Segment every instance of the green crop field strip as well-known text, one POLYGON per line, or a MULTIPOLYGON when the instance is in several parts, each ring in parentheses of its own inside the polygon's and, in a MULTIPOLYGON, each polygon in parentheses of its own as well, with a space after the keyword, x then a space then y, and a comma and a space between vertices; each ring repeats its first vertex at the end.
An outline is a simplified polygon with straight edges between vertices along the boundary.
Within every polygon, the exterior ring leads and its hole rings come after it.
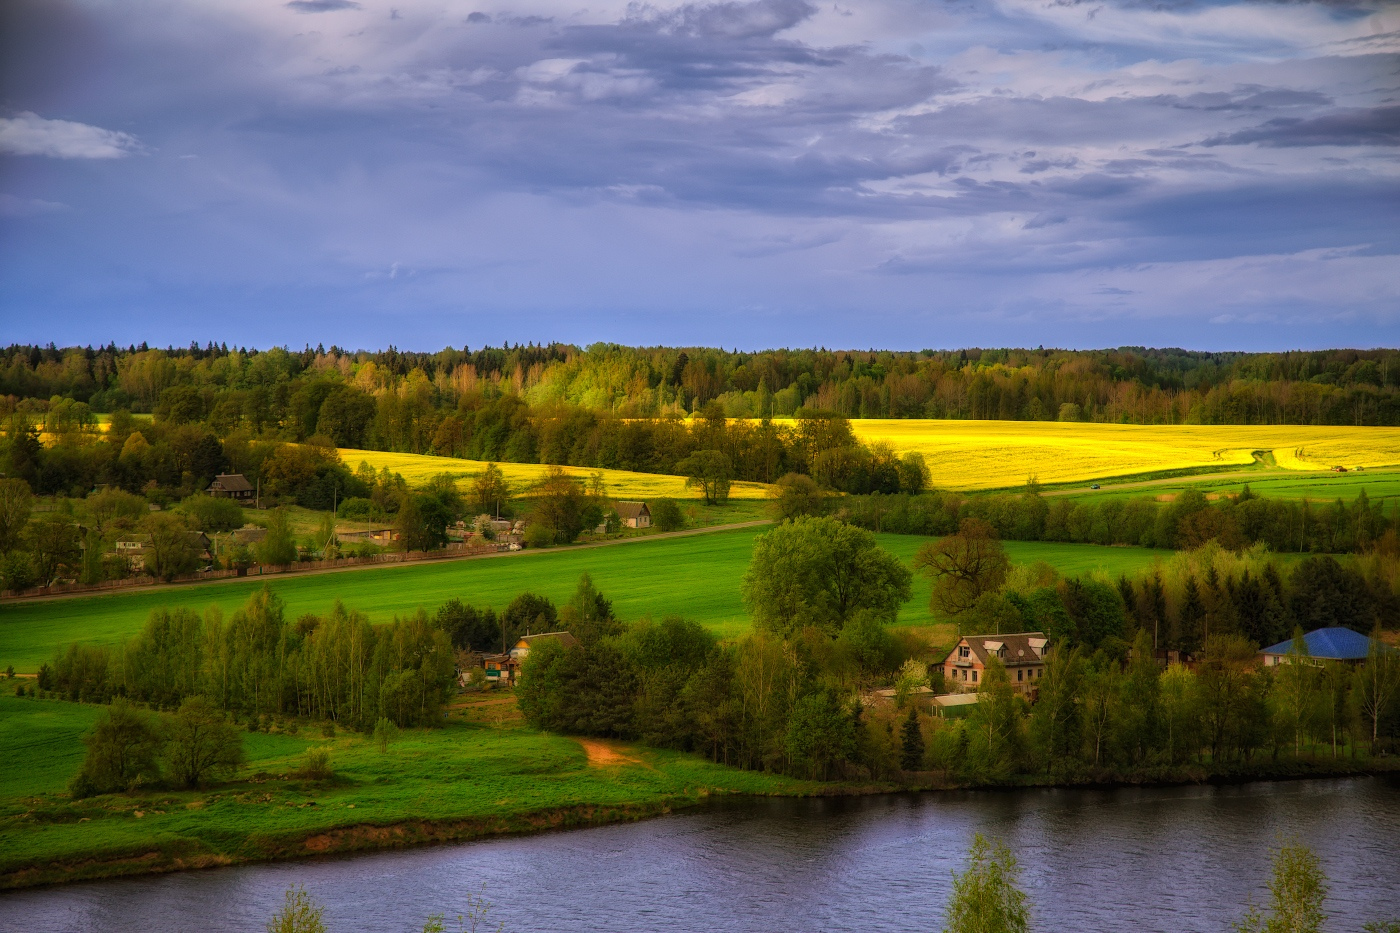
POLYGON ((1371 500, 1385 502, 1388 507, 1400 499, 1400 470, 1382 469, 1343 473, 1245 469, 1235 473, 1216 474, 1139 482, 1128 481, 1102 484, 1101 490, 1091 490, 1087 486, 1073 487, 1051 491, 1046 495, 1076 498, 1128 498, 1140 496, 1172 496, 1190 488, 1209 494, 1236 494, 1247 484, 1254 493, 1267 497, 1285 499, 1307 499, 1323 503, 1339 498, 1350 503, 1363 489, 1371 500))
MULTIPOLYGON (((739 586, 751 556, 753 538, 764 530, 750 528, 677 538, 661 538, 601 548, 552 550, 477 560, 405 564, 327 574, 265 578, 57 600, 0 604, 0 667, 10 663, 23 672, 32 672, 62 645, 77 641, 112 645, 138 631, 153 608, 163 605, 219 606, 229 615, 257 588, 267 582, 285 602, 289 615, 325 612, 336 598, 380 622, 421 607, 432 610, 451 597, 500 608, 526 589, 563 603, 571 594, 581 573, 588 572, 624 620, 677 614, 696 619, 727 638, 740 634, 748 627, 739 586)), ((1143 569, 1170 552, 1074 544, 1007 542, 1007 553, 1018 563, 1043 560, 1072 575, 1098 569, 1115 574, 1143 569)), ((902 625, 929 625, 928 582, 918 577, 913 596, 900 616, 902 625)), ((910 536, 880 535, 881 545, 907 561, 926 539, 910 536)))

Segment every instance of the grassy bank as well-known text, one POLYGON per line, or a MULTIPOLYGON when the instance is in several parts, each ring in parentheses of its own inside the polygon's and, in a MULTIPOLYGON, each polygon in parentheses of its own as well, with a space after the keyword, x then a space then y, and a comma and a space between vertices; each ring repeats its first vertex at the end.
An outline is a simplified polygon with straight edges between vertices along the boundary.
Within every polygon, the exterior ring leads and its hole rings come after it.
MULTIPOLYGON (((601 548, 526 552, 488 559, 382 566, 322 575, 257 578, 152 591, 134 591, 58 600, 0 604, 0 668, 12 664, 21 672, 33 672, 61 646, 73 642, 115 644, 139 630, 154 607, 180 604, 200 610, 215 604, 230 614, 267 581, 285 602, 288 614, 323 613, 337 597, 379 623, 422 606, 431 610, 453 596, 474 604, 501 608, 526 589, 563 603, 572 594, 581 573, 588 572, 624 620, 682 614, 727 637, 743 633, 748 625, 741 594, 741 579, 749 563, 754 538, 765 529, 749 528, 681 538, 663 538, 601 548)), ((1111 574, 1132 573, 1170 555, 1170 551, 1038 542, 1006 542, 1011 559, 1020 564, 1042 560, 1071 575, 1100 569, 1111 574)), ((901 625, 926 626, 941 622, 929 615, 929 583, 920 576, 900 616, 901 625)), ((910 559, 927 538, 881 534, 881 544, 904 560, 910 559)))
MULTIPOLYGON (((64 790, 83 757, 82 736, 101 713, 101 707, 0 695, 0 740, 11 753, 0 759, 0 889, 465 840, 487 836, 596 825, 660 815, 720 795, 846 795, 958 787, 938 773, 911 775, 907 785, 819 783, 731 769, 693 755, 540 733, 522 726, 509 696, 487 696, 460 703, 441 729, 407 731, 382 754, 364 736, 342 732, 332 738, 305 724, 297 734, 245 734, 249 765, 236 780, 201 791, 154 790, 71 801, 64 790), (310 748, 330 749, 336 777, 326 782, 303 781, 295 773, 310 748)), ((1400 763, 1320 756, 1311 760, 1257 761, 1214 769, 1196 763, 1126 772, 1088 772, 1074 776, 1022 775, 988 789, 1238 782, 1337 776, 1400 771, 1400 763)))
POLYGON ((808 794, 828 790, 822 785, 725 768, 692 755, 602 743, 587 743, 525 729, 511 711, 493 709, 494 700, 458 706, 442 729, 409 730, 382 755, 365 736, 343 732, 330 739, 308 726, 295 735, 251 733, 244 737, 249 761, 239 780, 203 791, 151 791, 70 801, 63 791, 84 756, 81 738, 102 708, 65 702, 0 696, 0 741, 9 752, 0 761, 0 888, 443 841, 640 818, 693 803, 714 794, 808 794), (318 784, 300 780, 294 774, 309 747, 331 750, 335 780, 318 784))

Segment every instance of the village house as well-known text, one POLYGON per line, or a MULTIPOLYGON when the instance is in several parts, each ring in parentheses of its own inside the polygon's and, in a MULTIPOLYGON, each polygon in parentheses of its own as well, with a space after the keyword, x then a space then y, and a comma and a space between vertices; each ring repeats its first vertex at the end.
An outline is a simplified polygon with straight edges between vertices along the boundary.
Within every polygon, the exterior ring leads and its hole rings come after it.
MULTIPOLYGON (((1335 661, 1357 665, 1368 657, 1372 646, 1372 640, 1364 635, 1343 627, 1328 627, 1309 632, 1304 637, 1304 643, 1310 663, 1317 664, 1326 661, 1335 661)), ((1289 663, 1295 640, 1290 639, 1261 650, 1259 654, 1265 667, 1274 667, 1289 663)))
POLYGON ((522 636, 508 653, 482 655, 482 665, 485 670, 488 686, 514 686, 519 680, 521 667, 530 653, 532 647, 547 641, 554 641, 566 648, 575 646, 579 643, 572 634, 565 631, 522 636))
POLYGON ((991 658, 996 657, 1005 668, 1012 687, 1015 692, 1031 698, 1037 693, 1039 680, 1044 676, 1046 639, 1041 632, 996 635, 971 635, 962 637, 941 663, 947 688, 952 692, 976 691, 985 676, 986 666, 991 658))
POLYGON ((651 514, 646 502, 620 501, 615 504, 615 509, 623 526, 628 528, 641 529, 651 527, 651 514))
POLYGON ((213 497, 229 498, 239 502, 249 502, 254 501, 256 493, 253 485, 241 474, 222 474, 217 476, 208 488, 207 492, 213 497))

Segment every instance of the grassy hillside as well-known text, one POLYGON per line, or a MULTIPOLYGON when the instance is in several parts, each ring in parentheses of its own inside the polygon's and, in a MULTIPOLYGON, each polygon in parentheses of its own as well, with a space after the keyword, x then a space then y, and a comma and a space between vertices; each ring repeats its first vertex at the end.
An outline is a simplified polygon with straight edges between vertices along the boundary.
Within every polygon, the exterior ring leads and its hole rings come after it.
MULTIPOLYGON (((221 606, 227 614, 238 608, 253 590, 268 582, 286 603, 288 613, 324 612, 336 598, 382 622, 421 606, 432 610, 449 598, 501 608, 522 591, 531 590, 562 603, 571 595, 580 574, 588 572, 624 620, 681 613, 728 637, 739 634, 748 626, 739 586, 761 527, 677 538, 662 538, 606 547, 525 552, 491 559, 407 564, 326 574, 189 585, 172 589, 0 605, 0 668, 12 663, 19 671, 32 672, 61 645, 75 641, 114 644, 140 629, 152 608, 162 605, 221 606)), ((1170 553, 1143 549, 1031 542, 1007 542, 1007 551, 1015 562, 1045 561, 1070 574, 1099 569, 1115 574, 1144 568, 1170 553)), ((912 598, 901 614, 901 625, 930 625, 928 583, 919 577, 912 598)), ((926 539, 910 536, 880 535, 882 545, 907 561, 926 539)))
POLYGON ((0 740, 11 754, 0 756, 0 888, 51 881, 446 840, 502 832, 601 822, 652 814, 717 793, 805 793, 817 788, 805 782, 731 769, 680 753, 576 740, 525 729, 511 713, 493 713, 491 698, 455 709, 443 729, 409 730, 383 755, 364 736, 343 732, 329 739, 308 727, 296 734, 245 734, 248 765, 238 781, 203 791, 151 791, 72 802, 59 796, 83 759, 82 734, 100 714, 100 707, 0 695, 0 740), (312 785, 294 777, 306 749, 330 749, 336 781, 312 785))
POLYGON ((1078 423, 989 421, 888 420, 853 420, 854 433, 865 442, 884 441, 900 452, 921 451, 930 467, 935 487, 964 490, 992 489, 1020 485, 1033 473, 1044 485, 1172 470, 1248 466, 1256 462, 1254 452, 1263 452, 1282 469, 1324 471, 1335 465, 1375 467, 1400 464, 1400 428, 1212 425, 1154 426, 1078 423))

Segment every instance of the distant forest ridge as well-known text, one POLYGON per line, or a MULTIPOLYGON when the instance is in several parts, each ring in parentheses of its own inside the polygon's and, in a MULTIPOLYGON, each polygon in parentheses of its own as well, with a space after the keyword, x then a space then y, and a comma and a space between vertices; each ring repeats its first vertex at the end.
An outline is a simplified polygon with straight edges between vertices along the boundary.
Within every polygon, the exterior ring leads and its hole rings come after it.
MULTIPOLYGON (((0 406, 11 411, 40 409, 55 396, 85 403, 93 413, 127 410, 208 422, 237 421, 252 427, 300 420, 298 434, 318 433, 317 417, 332 394, 336 413, 361 412, 371 421, 376 406, 446 413, 510 396, 538 414, 569 407, 633 418, 695 413, 714 402, 730 417, 786 417, 804 410, 832 412, 851 418, 922 418, 1109 422, 1137 424, 1251 424, 1400 425, 1400 349, 1330 350, 1274 353, 1208 352, 1130 347, 1106 350, 986 349, 904 351, 795 349, 742 352, 711 348, 539 345, 451 349, 430 353, 399 351, 345 351, 337 347, 250 349, 213 345, 159 349, 144 345, 119 348, 11 346, 0 352, 0 406)), ((385 436, 379 443, 399 450, 431 447, 385 436)))

